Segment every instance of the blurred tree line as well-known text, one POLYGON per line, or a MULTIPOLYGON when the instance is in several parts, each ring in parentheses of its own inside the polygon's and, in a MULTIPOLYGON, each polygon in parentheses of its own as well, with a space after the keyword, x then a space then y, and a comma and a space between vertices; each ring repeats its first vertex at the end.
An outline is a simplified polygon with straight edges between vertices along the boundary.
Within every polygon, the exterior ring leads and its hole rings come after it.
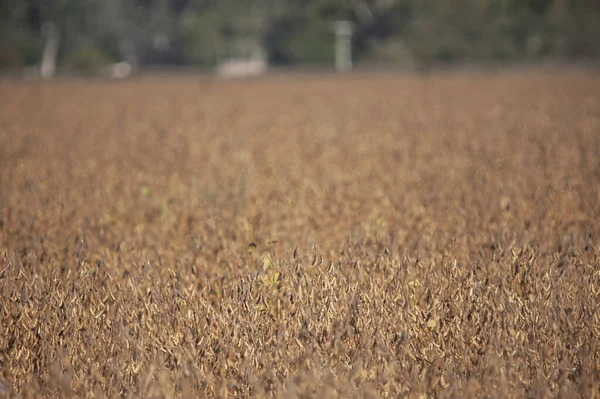
POLYGON ((0 0, 0 67, 16 68, 31 65, 40 65, 42 58, 49 57, 61 68, 70 69, 94 68, 111 62, 128 61, 133 67, 157 64, 211 66, 216 64, 228 43, 237 38, 251 39, 263 45, 270 63, 279 65, 332 63, 334 55, 334 21, 342 19, 354 22, 354 55, 357 62, 396 65, 406 67, 425 67, 442 63, 486 63, 547 60, 571 60, 592 59, 600 57, 600 2, 596 0, 455 0, 450 2, 431 0, 173 0, 0 0))

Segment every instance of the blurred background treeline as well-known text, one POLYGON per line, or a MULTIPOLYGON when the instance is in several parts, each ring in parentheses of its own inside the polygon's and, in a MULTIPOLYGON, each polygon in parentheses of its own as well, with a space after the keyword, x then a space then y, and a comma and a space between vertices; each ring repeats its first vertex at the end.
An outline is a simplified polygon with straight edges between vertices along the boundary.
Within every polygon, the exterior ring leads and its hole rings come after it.
POLYGON ((329 65, 333 64, 335 35, 333 23, 338 20, 351 20, 354 28, 352 41, 353 57, 358 65, 384 65, 410 69, 451 64, 491 64, 594 60, 600 58, 600 0, 458 0, 450 1, 428 0, 188 0, 0 0, 0 68, 16 69, 40 64, 44 57, 50 57, 60 70, 84 70, 124 61, 134 67, 161 65, 212 68, 234 51, 238 43, 245 43, 245 49, 257 47, 272 66, 329 65))

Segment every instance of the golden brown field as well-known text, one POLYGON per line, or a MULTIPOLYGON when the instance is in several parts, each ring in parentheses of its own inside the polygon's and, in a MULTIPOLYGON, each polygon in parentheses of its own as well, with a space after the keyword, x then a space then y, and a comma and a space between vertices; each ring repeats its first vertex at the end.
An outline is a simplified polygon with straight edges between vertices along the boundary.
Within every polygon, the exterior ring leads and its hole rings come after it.
POLYGON ((142 79, 116 83, 97 81, 60 81, 53 83, 2 83, 0 101, 0 396, 41 397, 422 397, 600 397, 600 73, 569 70, 467 74, 436 73, 429 75, 280 76, 260 80, 221 82, 199 77, 142 79))

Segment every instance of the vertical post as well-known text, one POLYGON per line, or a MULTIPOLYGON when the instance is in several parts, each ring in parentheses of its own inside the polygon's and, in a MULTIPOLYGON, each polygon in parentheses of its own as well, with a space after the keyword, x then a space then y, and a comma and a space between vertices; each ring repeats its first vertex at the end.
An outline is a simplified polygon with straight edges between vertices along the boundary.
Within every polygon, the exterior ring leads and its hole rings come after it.
POLYGON ((335 50, 335 59, 336 69, 340 72, 347 72, 351 71, 353 67, 352 60, 352 23, 349 21, 337 21, 335 24, 336 41, 335 50))
POLYGON ((40 67, 40 74, 43 79, 48 79, 54 76, 56 69, 56 65, 60 41, 60 29, 52 22, 47 22, 43 28, 43 33, 46 39, 46 41, 42 56, 42 61, 40 67))

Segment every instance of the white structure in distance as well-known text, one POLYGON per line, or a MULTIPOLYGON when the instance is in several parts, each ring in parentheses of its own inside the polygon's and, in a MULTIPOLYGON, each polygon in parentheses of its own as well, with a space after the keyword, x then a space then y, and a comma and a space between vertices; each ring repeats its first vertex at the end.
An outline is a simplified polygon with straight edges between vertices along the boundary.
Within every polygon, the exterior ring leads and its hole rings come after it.
POLYGON ((348 72, 353 69, 352 54, 352 30, 353 32, 352 22, 343 20, 334 23, 336 37, 335 52, 335 64, 338 72, 348 72))
POLYGON ((268 63, 266 54, 263 48, 258 41, 250 39, 240 39, 229 41, 224 48, 220 48, 217 57, 217 66, 216 71, 219 76, 226 78, 235 78, 257 76, 266 73, 268 68, 268 63))

